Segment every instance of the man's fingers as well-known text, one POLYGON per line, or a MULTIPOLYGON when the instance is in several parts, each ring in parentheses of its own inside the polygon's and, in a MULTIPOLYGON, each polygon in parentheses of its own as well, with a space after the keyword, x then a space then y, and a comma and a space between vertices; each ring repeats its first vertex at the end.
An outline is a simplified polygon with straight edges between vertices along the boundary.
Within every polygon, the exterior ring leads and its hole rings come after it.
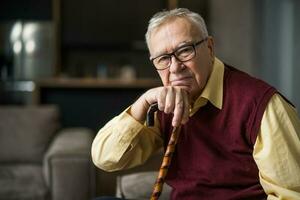
POLYGON ((159 110, 164 112, 168 114, 169 113, 173 113, 174 115, 172 121, 172 125, 175 126, 179 126, 180 124, 184 124, 188 121, 189 117, 189 101, 188 92, 181 88, 177 87, 162 87, 157 91, 156 96, 157 101, 159 110))
POLYGON ((176 89, 175 102, 174 115, 172 121, 172 126, 177 127, 181 124, 184 111, 185 107, 183 93, 180 88, 178 89, 176 89))
POLYGON ((172 113, 174 111, 175 103, 176 92, 174 88, 172 87, 168 87, 167 89, 167 93, 165 103, 164 112, 167 113, 172 113))
POLYGON ((166 98, 168 90, 168 88, 164 87, 162 88, 161 88, 160 92, 158 92, 156 99, 157 99, 158 107, 160 111, 164 111, 165 107, 166 98))

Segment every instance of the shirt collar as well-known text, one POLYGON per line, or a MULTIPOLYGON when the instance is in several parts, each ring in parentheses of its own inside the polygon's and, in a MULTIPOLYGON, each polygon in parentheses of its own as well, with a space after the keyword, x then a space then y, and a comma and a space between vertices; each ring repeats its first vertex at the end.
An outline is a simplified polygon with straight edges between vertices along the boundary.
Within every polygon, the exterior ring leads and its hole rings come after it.
POLYGON ((223 83, 224 69, 224 65, 219 59, 215 57, 215 58, 212 71, 208 80, 205 87, 200 95, 196 100, 192 106, 190 112, 190 116, 191 116, 198 111, 200 107, 206 105, 207 101, 210 101, 216 108, 221 109, 222 109, 223 97, 223 83))

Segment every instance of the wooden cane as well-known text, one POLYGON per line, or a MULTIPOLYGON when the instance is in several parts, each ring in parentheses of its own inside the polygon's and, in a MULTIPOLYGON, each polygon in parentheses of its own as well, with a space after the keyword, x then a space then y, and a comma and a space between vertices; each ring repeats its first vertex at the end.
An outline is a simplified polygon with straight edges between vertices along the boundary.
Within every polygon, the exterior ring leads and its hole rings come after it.
MULTIPOLYGON (((178 139, 181 127, 181 126, 177 127, 173 127, 170 139, 168 143, 168 145, 164 155, 162 163, 154 186, 150 200, 158 200, 161 193, 163 189, 163 185, 165 181, 165 178, 167 174, 169 167, 171 163, 172 157, 173 156, 178 139)), ((147 126, 153 126, 154 124, 154 112, 158 110, 157 104, 154 104, 150 106, 150 107, 147 114, 147 126)))

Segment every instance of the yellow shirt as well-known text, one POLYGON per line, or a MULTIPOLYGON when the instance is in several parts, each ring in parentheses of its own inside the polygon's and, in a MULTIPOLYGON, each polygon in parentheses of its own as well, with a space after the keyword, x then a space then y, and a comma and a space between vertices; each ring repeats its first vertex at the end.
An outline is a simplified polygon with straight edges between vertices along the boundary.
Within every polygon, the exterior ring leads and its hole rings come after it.
MULTIPOLYGON (((260 183, 268 196, 268 200, 278 199, 283 200, 300 200, 300 122, 296 110, 279 95, 274 94, 267 106, 263 116, 259 132, 253 150, 253 156, 259 170, 260 183)), ((157 120, 154 127, 149 128, 137 121, 129 114, 129 108, 108 122, 98 133, 93 142, 92 149, 92 158, 95 165, 104 170, 109 171, 114 171, 133 167, 142 164, 153 154, 161 149, 163 145, 163 141, 160 135, 159 124, 157 120)), ((224 64, 216 58, 211 75, 202 93, 194 103, 190 111, 190 116, 197 112, 198 109, 203 106, 209 101, 217 108, 222 109, 224 64)))

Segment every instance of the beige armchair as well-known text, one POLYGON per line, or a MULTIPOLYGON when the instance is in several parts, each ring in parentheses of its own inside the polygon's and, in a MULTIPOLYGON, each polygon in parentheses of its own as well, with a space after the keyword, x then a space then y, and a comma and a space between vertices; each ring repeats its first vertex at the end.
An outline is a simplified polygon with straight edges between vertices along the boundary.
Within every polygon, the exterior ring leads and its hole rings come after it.
POLYGON ((91 161, 90 154, 90 147, 94 135, 89 129, 83 128, 72 128, 60 130, 59 119, 59 111, 57 107, 53 106, 26 107, 10 106, 0 106, 0 199, 11 200, 76 200, 91 199, 95 193, 95 169, 91 161))

